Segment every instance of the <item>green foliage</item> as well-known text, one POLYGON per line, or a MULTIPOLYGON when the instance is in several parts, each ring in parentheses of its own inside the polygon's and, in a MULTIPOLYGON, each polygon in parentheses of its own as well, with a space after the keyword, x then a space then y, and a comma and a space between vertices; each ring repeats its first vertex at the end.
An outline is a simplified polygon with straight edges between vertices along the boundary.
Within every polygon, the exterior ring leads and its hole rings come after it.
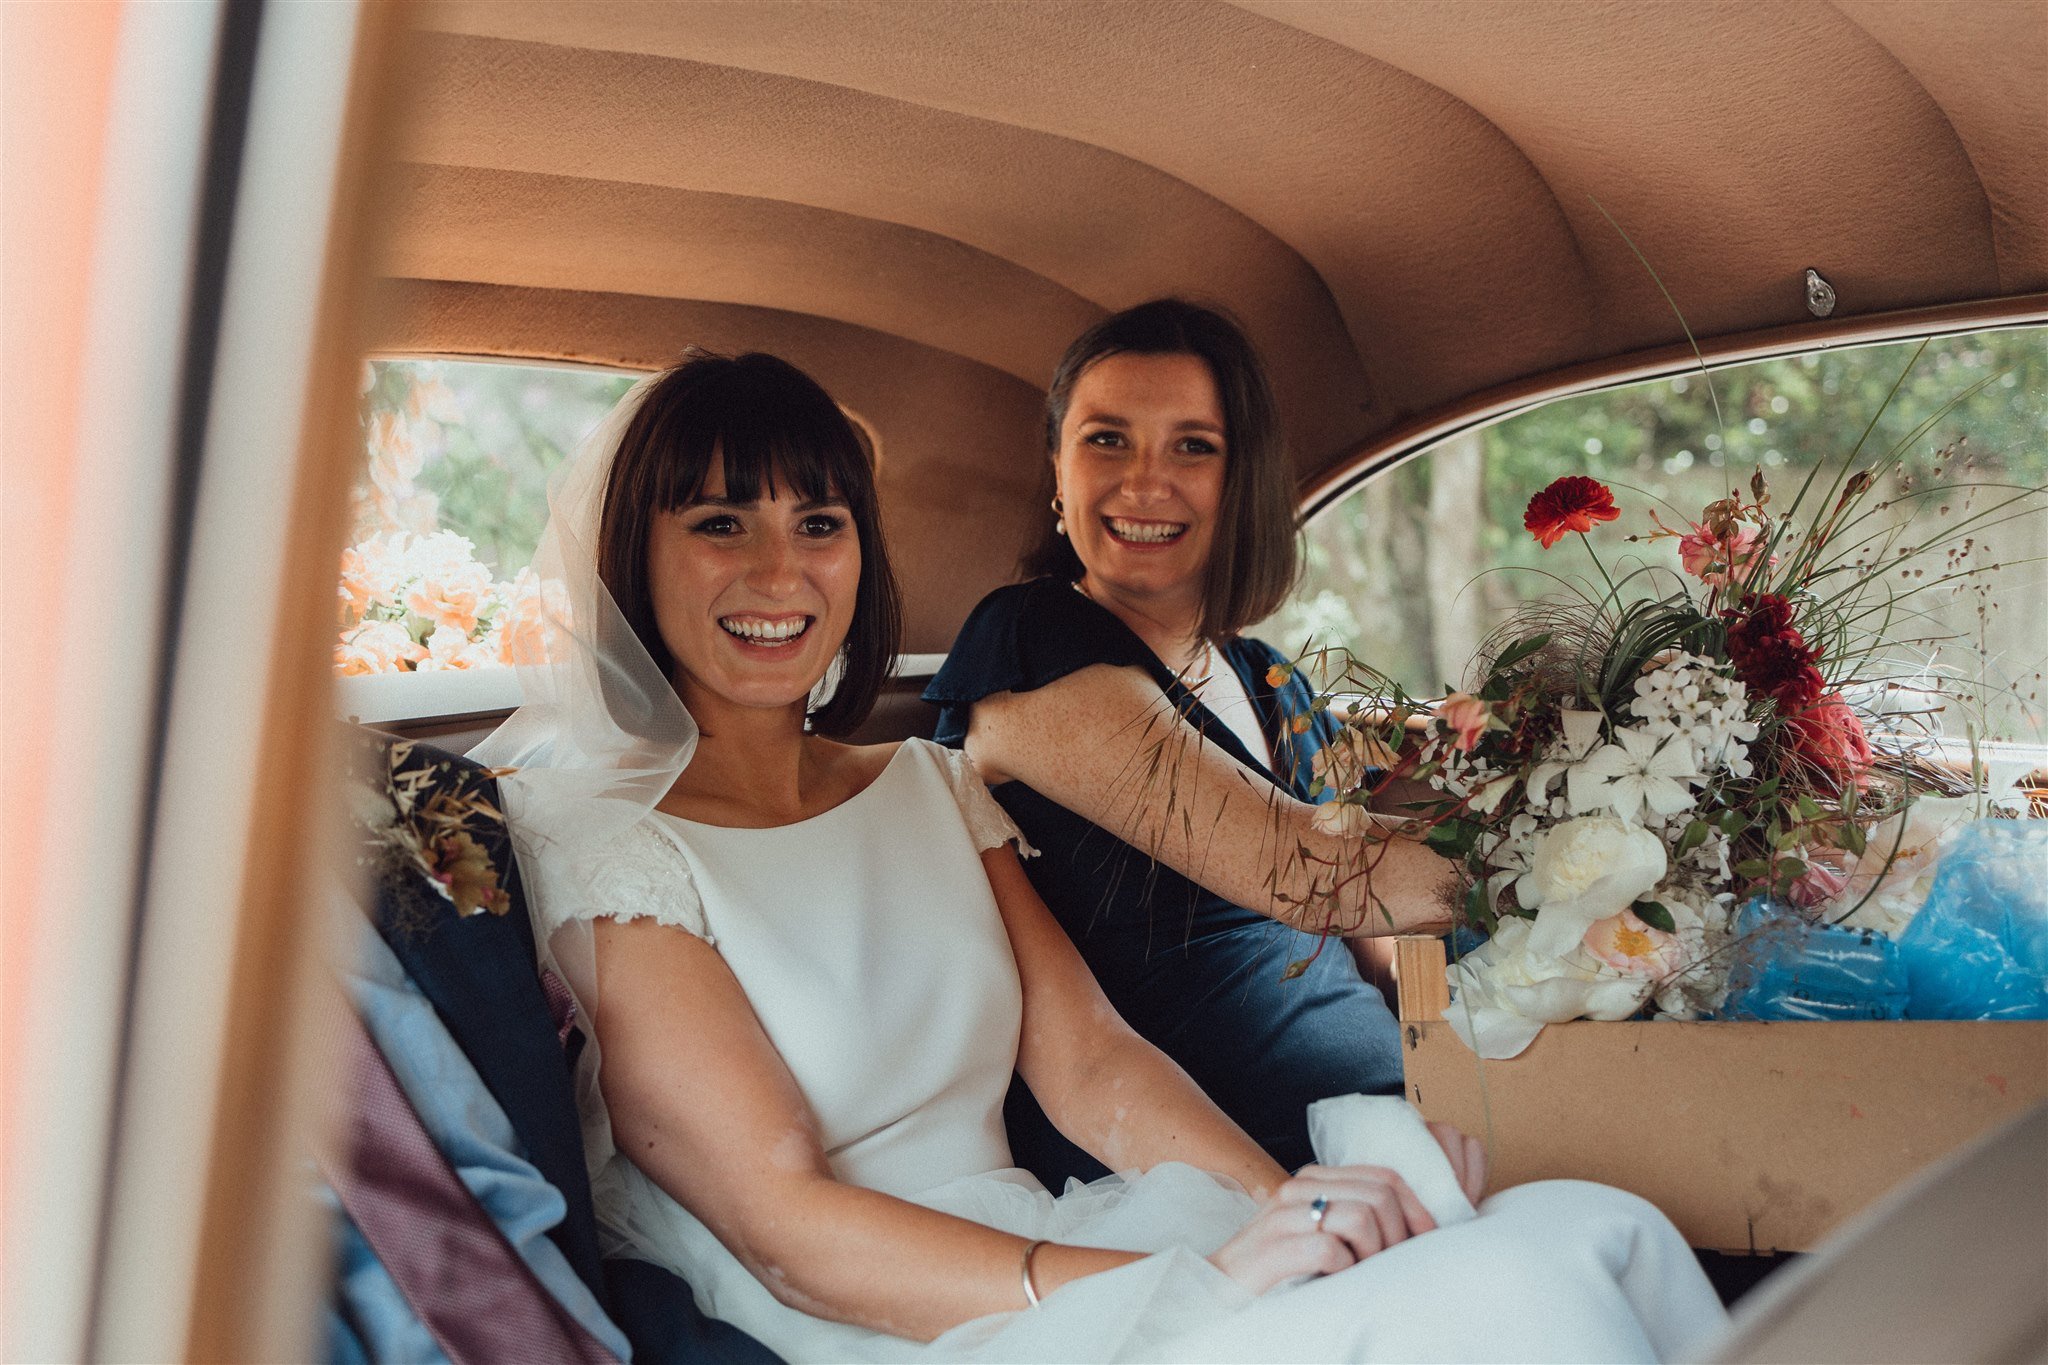
MULTIPOLYGON (((547 517, 546 479, 633 383, 633 377, 612 372, 501 362, 391 360, 370 362, 361 408, 366 433, 373 432, 380 416, 401 422, 422 458, 414 484, 438 501, 438 527, 458 532, 475 543, 478 559, 506 581, 529 562, 547 517)), ((367 476, 358 500, 367 501, 367 476)))
MULTIPOLYGON (((1397 466, 1322 514, 1308 530, 1305 578, 1294 600, 1262 631, 1344 645, 1418 695, 1466 678, 1479 637, 1526 602, 1571 591, 1593 575, 1587 558, 1539 548, 1521 525, 1527 498, 1562 474, 1585 474, 1611 485, 1624 516, 1588 538, 1619 581, 1659 597, 1674 587, 1678 561, 1671 540, 1642 543, 1652 511, 1680 530, 1761 469, 1783 503, 1813 474, 1815 490, 1798 519, 1809 524, 1833 503, 1831 482, 1849 474, 1847 457, 1869 425, 1858 467, 1899 452, 1863 519, 1842 541, 1860 549, 1820 581, 1829 592, 1858 576, 1882 572, 1895 591, 1872 608, 1885 618, 1855 623, 1894 650, 1857 671, 1870 678, 1909 678, 1919 667, 1975 668, 1979 732, 2020 739, 2039 736, 2045 645, 2037 613, 2016 606, 2048 590, 2048 518, 2038 491, 2048 484, 2048 328, 2016 328, 1928 341, 1904 342, 1820 352, 1715 370, 1709 397, 1709 376, 1696 372, 1562 399, 1496 423, 1478 436, 1483 458, 1460 475, 1470 487, 1435 489, 1435 465, 1460 437, 1397 466), (1970 546, 1899 561, 1895 545, 1927 542, 1972 516, 1970 546), (1479 604, 1477 631, 1445 617, 1445 580, 1471 584, 1457 602, 1479 604), (1438 540, 1460 522, 1478 527, 1458 564, 1438 540), (1446 518, 1445 493, 1453 492, 1470 514, 1446 518)), ((1718 642, 1684 640, 1695 651, 1718 642)))

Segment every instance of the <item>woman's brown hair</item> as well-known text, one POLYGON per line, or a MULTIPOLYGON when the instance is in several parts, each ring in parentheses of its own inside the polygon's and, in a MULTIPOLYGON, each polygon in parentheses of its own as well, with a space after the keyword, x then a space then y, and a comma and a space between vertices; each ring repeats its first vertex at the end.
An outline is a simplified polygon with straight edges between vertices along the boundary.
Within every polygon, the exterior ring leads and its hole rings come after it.
POLYGON ((902 630, 901 598, 885 548, 873 467, 849 420, 822 388, 801 370, 770 354, 751 353, 733 357, 696 352, 657 380, 628 424, 607 480, 598 545, 598 573, 628 623, 666 677, 674 678, 675 662, 656 626, 648 567, 649 532, 655 516, 686 507, 702 493, 714 460, 720 460, 727 497, 751 502, 784 483, 805 499, 844 498, 857 531, 862 558, 852 622, 842 650, 843 672, 830 698, 808 718, 815 733, 837 737, 849 734, 868 716, 896 658, 902 630))
MULTIPOLYGON (((1219 524, 1206 571, 1198 633, 1210 642, 1230 638, 1275 611, 1295 585, 1299 569, 1298 524, 1293 476, 1263 366, 1239 325, 1224 312, 1176 298, 1162 298, 1119 312, 1091 327, 1070 345, 1056 368, 1045 402, 1045 441, 1049 457, 1058 455, 1062 429, 1076 384, 1093 364, 1118 354, 1195 356, 1205 363, 1216 386, 1225 419, 1225 472, 1219 524)), ((1069 540, 1048 524, 1040 540, 1023 558, 1019 567, 1027 577, 1048 575, 1077 580, 1085 569, 1069 540)), ((1056 490, 1049 460, 1043 496, 1048 502, 1056 490)))

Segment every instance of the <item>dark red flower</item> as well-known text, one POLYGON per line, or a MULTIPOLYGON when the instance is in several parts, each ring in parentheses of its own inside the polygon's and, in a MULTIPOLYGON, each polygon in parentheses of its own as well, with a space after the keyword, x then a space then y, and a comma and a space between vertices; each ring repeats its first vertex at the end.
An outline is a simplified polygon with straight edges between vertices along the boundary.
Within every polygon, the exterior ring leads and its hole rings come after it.
POLYGON ((1818 701, 1826 685, 1816 666, 1820 652, 1809 647, 1793 623, 1795 613, 1789 601, 1779 594, 1746 594, 1739 606, 1720 613, 1729 623, 1726 634, 1727 649, 1737 677, 1753 691, 1776 700, 1781 715, 1803 710, 1818 701))
POLYGON ((1789 717, 1786 726, 1793 753, 1808 765, 1816 777, 1833 790, 1857 783, 1872 764, 1873 753, 1861 721, 1838 693, 1830 693, 1789 717))
POLYGON ((1620 516, 1610 490, 1598 481, 1586 476, 1562 476, 1531 498, 1525 511, 1524 526, 1546 548, 1552 547, 1566 532, 1587 533, 1598 523, 1615 520, 1620 516))

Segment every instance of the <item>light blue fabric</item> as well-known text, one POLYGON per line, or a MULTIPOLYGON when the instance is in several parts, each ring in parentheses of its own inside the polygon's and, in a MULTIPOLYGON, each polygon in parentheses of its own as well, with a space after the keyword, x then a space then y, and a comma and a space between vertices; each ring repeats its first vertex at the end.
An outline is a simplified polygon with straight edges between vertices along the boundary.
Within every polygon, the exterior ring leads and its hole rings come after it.
MULTIPOLYGON (((630 1359, 631 1345, 546 1233, 564 1219, 567 1207, 560 1193, 520 1154, 512 1125, 427 1001, 381 938, 365 928, 355 970, 343 980, 358 1013, 425 1128, 482 1207, 556 1300, 601 1343, 622 1360, 630 1359)), ((354 1323, 360 1331, 386 1320, 379 1293, 398 1291, 379 1265, 382 1284, 366 1272, 359 1280, 366 1297, 354 1323)), ((345 1238, 342 1268, 344 1291, 353 1295, 358 1286, 345 1238)), ((440 1359, 404 1353, 386 1356, 376 1342, 365 1342, 373 1359, 440 1359)))
POLYGON ((320 1194, 333 1207, 337 1293, 326 1315, 324 1359, 330 1365, 448 1365, 448 1358, 417 1316, 352 1219, 340 1207, 331 1190, 322 1185, 320 1194))

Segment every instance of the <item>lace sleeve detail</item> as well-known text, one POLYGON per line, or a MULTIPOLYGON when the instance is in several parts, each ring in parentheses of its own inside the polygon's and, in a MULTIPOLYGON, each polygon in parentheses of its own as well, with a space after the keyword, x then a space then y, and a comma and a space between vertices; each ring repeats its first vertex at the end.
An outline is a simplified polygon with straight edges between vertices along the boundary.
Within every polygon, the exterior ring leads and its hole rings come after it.
POLYGON ((709 942, 714 942, 687 862, 680 851, 649 817, 573 861, 567 910, 556 923, 577 919, 610 918, 624 923, 645 917, 682 929, 709 942))
POLYGON ((978 849, 985 850, 1013 841, 1020 857, 1038 857, 1039 850, 1032 846, 1012 819, 991 794, 972 761, 963 751, 935 746, 964 821, 978 849))

